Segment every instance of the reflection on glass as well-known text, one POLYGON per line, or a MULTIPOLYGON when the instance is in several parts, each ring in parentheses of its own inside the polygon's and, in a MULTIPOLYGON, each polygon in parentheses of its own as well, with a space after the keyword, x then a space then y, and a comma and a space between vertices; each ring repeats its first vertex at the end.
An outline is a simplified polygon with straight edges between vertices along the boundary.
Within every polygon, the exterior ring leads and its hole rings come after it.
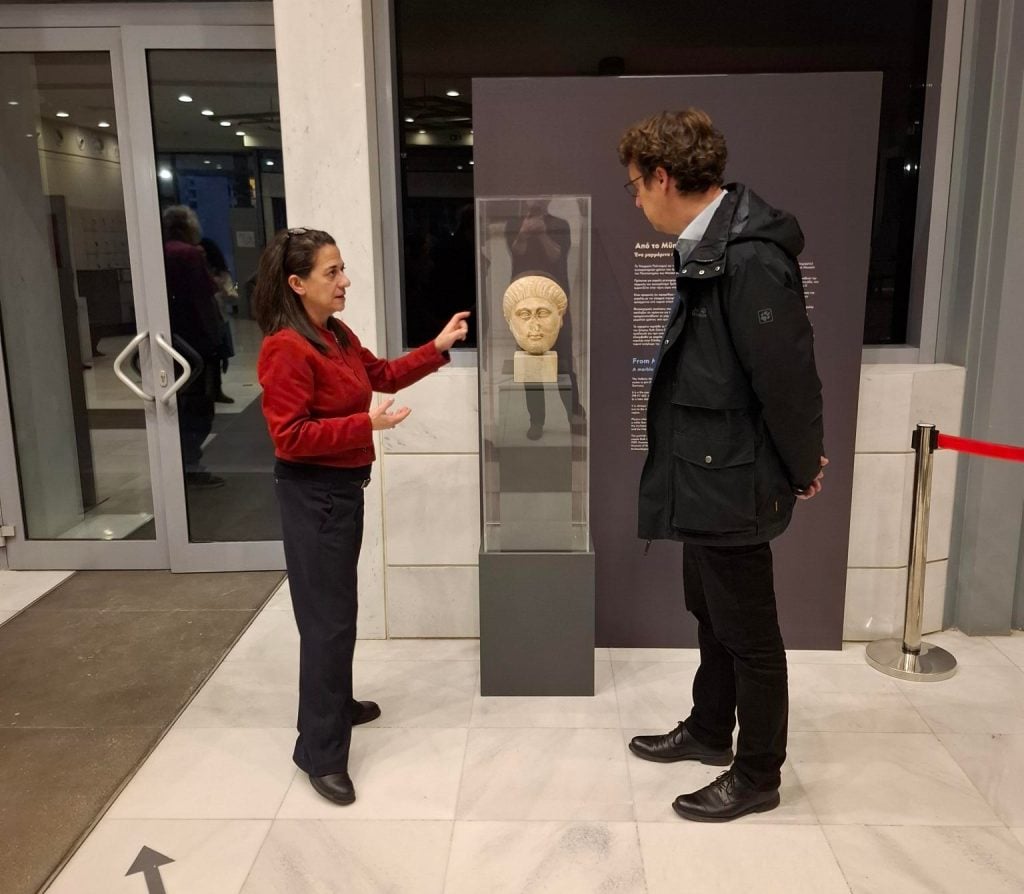
POLYGON ((485 551, 585 551, 589 550, 588 487, 588 423, 590 212, 589 196, 557 196, 520 199, 479 199, 477 205, 479 290, 483 507, 483 542, 485 551))
POLYGON ((256 363, 261 337, 249 307, 259 255, 267 241, 286 222, 275 55, 272 51, 201 51, 155 50, 147 53, 169 314, 173 344, 193 368, 189 379, 176 397, 190 542, 270 541, 280 539, 279 517, 273 491, 273 449, 262 417, 256 363), (184 92, 194 99, 189 104, 178 100, 184 92))
POLYGON ((0 319, 27 539, 153 539, 155 535, 145 416, 141 402, 113 375, 112 360, 136 333, 121 172, 109 55, 104 53, 0 53, 0 167, 0 207, 8 224, 0 244, 0 319))

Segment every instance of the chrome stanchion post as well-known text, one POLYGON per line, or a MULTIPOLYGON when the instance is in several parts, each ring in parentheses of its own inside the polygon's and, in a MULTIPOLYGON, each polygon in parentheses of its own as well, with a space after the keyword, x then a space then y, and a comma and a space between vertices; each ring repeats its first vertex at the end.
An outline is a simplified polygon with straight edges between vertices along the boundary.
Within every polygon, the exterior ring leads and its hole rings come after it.
POLYGON ((937 446, 938 433, 933 424, 918 424, 912 442, 915 452, 914 486, 905 618, 902 641, 895 639, 878 640, 869 644, 865 652, 868 663, 882 672, 902 679, 924 681, 939 681, 950 677, 956 672, 956 661, 953 655, 941 648, 922 642, 921 635, 926 567, 933 453, 937 446))

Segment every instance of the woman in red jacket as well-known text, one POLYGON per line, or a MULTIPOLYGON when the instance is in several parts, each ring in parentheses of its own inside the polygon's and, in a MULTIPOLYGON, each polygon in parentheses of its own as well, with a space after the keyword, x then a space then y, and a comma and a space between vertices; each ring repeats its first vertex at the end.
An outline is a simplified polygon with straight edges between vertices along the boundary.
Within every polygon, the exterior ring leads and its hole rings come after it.
POLYGON ((265 336, 257 363, 263 410, 276 453, 275 486, 281 513, 284 549, 294 612, 301 639, 298 732, 293 758, 319 794, 338 804, 351 804, 356 796, 347 768, 352 725, 376 720, 381 711, 375 703, 353 699, 352 670, 357 614, 357 565, 363 529, 363 494, 374 458, 373 431, 393 428, 409 415, 409 408, 391 409, 393 398, 371 408, 372 391, 394 393, 446 364, 449 347, 468 336, 467 312, 456 314, 434 340, 393 361, 379 359, 361 345, 354 333, 333 314, 344 310, 349 280, 334 238, 320 230, 299 228, 280 232, 261 256, 253 300, 256 319, 265 336))

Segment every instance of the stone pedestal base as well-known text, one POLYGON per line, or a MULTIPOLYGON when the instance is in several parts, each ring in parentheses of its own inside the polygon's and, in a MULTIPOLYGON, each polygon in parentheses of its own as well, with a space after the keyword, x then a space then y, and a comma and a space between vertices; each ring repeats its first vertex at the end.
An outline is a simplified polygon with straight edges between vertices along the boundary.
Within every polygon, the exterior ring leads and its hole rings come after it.
POLYGON ((516 351, 514 355, 514 383, 554 383, 558 381, 557 358, 557 351, 548 351, 540 355, 535 355, 522 351, 516 351))

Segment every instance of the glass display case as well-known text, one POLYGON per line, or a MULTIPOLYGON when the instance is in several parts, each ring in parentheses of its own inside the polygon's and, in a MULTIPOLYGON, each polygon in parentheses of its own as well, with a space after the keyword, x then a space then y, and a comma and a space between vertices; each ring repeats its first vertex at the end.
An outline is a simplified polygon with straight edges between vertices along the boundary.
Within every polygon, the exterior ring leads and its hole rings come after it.
POLYGON ((482 552, 590 552, 588 453, 590 258, 590 196, 548 196, 478 198, 476 206, 479 339, 482 511, 482 552))

